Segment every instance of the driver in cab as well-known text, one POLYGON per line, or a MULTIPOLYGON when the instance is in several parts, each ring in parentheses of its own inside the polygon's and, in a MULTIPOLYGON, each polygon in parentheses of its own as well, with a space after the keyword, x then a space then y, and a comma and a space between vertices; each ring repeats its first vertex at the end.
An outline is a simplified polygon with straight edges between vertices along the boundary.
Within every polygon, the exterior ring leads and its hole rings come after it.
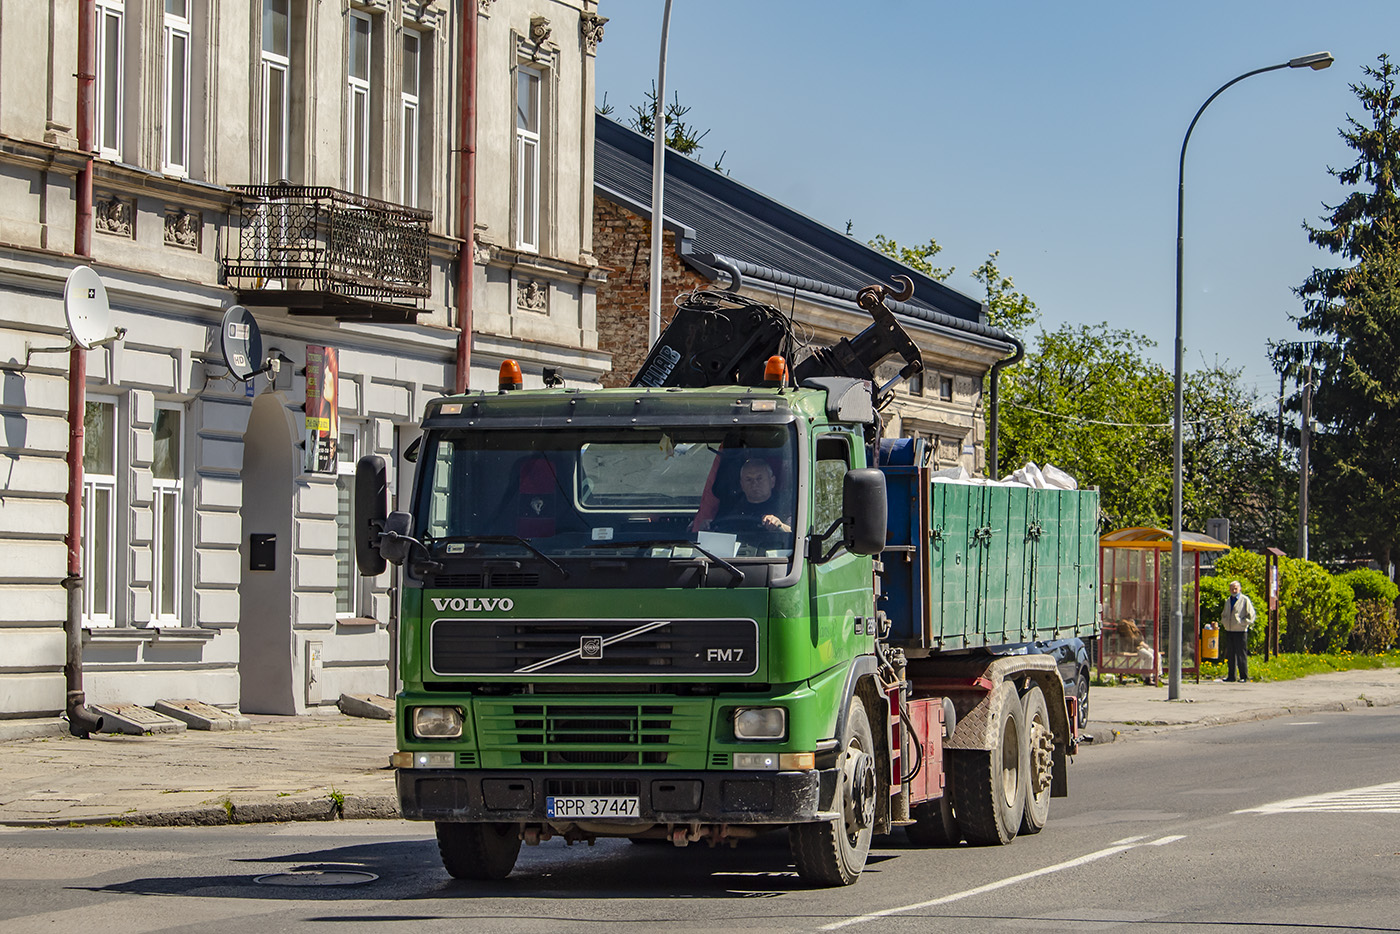
POLYGON ((720 506, 712 522, 706 522, 701 531, 716 526, 722 527, 751 524, 763 530, 792 533, 792 514, 774 494, 777 479, 771 466, 765 459, 753 458, 744 462, 739 473, 740 498, 720 506))

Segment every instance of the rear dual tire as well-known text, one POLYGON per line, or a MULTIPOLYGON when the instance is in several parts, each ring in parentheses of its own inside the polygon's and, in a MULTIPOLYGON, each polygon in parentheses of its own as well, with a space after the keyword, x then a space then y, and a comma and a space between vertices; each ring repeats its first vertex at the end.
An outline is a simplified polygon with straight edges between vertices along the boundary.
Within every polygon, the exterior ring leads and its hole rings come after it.
POLYGON ((992 750, 951 750, 954 784, 957 790, 955 806, 957 824, 963 836, 973 845, 1003 845, 1011 842, 1019 831, 1025 814, 1030 760, 1026 738, 1025 713, 1014 684, 1006 680, 998 686, 992 700, 995 720, 992 726, 992 750))

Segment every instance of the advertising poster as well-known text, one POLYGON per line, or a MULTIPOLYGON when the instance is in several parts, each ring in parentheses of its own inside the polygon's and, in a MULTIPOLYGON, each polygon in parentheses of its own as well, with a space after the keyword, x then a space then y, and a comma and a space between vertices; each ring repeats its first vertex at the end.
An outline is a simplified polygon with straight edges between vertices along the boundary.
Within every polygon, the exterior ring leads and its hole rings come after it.
POLYGON ((337 446, 339 432, 338 405, 338 357, 336 348, 315 345, 306 345, 306 396, 305 471, 312 473, 337 473, 337 446))

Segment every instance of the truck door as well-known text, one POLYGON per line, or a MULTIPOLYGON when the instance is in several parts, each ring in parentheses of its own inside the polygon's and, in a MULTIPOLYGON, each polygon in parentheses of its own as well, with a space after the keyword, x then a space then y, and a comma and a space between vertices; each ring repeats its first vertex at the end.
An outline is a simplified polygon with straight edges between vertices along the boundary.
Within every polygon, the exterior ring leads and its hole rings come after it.
MULTIPOLYGON (((815 667, 819 670, 855 655, 870 652, 874 626, 871 558, 851 554, 841 547, 826 562, 810 561, 812 616, 816 622, 815 667)), ((818 437, 815 446, 811 509, 813 534, 823 535, 842 514, 843 476, 852 468, 855 446, 849 432, 832 432, 818 437)))

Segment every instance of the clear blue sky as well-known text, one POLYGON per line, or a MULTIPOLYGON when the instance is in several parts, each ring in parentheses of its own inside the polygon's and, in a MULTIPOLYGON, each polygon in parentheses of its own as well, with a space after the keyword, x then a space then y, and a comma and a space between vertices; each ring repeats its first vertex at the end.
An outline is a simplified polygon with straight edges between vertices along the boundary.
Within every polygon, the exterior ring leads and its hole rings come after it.
MULTIPOLYGON (((1193 113, 1217 87, 1242 72, 1324 49, 1338 59, 1329 70, 1287 69, 1246 79, 1212 103, 1193 133, 1186 164, 1185 307, 1188 369, 1218 357, 1242 368, 1245 381, 1271 399, 1279 386, 1266 361, 1265 340, 1299 336, 1289 317, 1301 308, 1291 289, 1332 257, 1308 243, 1302 227, 1345 191, 1325 170, 1350 165, 1355 154, 1337 136, 1346 116, 1364 113, 1348 87, 1382 51, 1400 55, 1400 3, 1395 0, 1195 0, 1044 3, 1039 0, 969 3, 924 0, 673 0, 667 80, 699 127, 710 129, 701 160, 719 158, 735 179, 839 230, 851 219, 855 236, 867 241, 879 233, 913 244, 934 237, 945 249, 936 262, 957 267, 949 285, 982 298, 969 273, 993 250, 1001 250, 1000 266, 1041 308, 1043 326, 1106 321, 1157 340, 1154 357, 1170 368, 1173 340, 1177 159, 1193 113)), ((600 0, 599 13, 610 18, 597 60, 597 89, 624 119, 656 78, 663 0, 600 0)))

